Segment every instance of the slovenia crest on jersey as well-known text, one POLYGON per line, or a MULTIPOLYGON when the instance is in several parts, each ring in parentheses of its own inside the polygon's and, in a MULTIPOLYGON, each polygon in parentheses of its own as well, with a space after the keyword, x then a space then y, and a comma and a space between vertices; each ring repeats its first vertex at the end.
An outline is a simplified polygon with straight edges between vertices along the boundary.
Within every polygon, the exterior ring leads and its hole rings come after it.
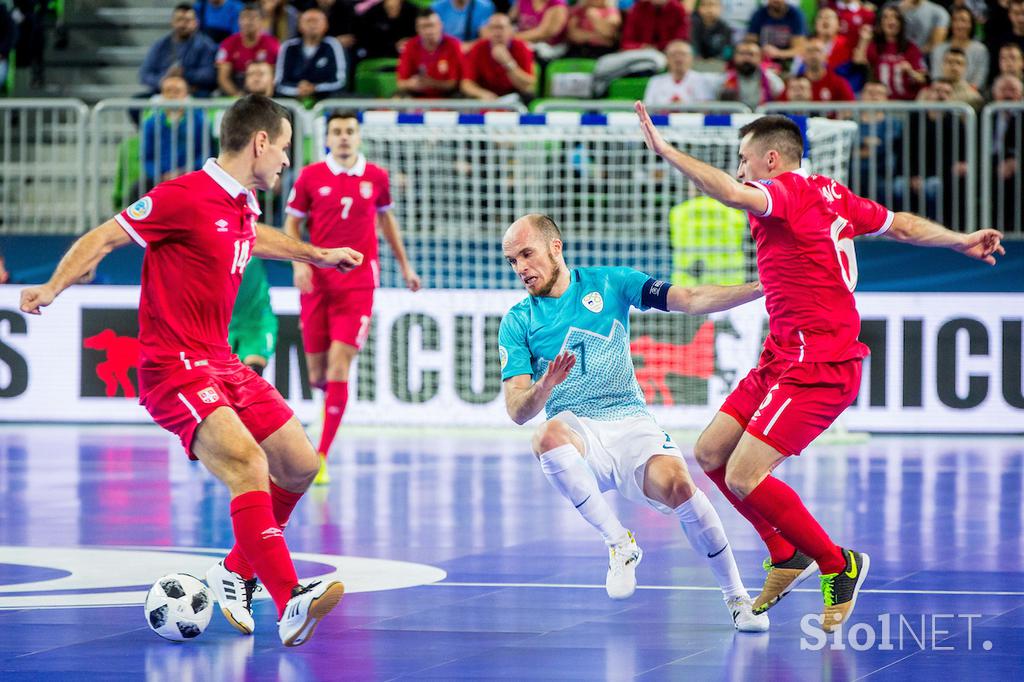
POLYGON ((136 221, 143 220, 149 216, 152 210, 153 202, 149 196, 143 197, 131 205, 127 210, 129 217, 136 221))
POLYGON ((598 292, 592 292, 585 295, 582 300, 583 305, 589 310, 594 313, 600 313, 603 309, 603 299, 598 292))
POLYGON ((365 199, 371 199, 373 192, 373 186, 372 182, 368 181, 361 181, 359 187, 360 195, 365 199))

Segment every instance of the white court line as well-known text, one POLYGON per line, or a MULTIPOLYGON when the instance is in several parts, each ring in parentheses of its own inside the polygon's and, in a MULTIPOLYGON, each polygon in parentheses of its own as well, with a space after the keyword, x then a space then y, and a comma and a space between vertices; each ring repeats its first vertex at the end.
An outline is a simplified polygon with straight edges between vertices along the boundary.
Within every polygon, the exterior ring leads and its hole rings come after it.
MULTIPOLYGON (((586 589, 606 589, 604 584, 519 583, 458 582, 439 581, 423 586, 446 587, 478 587, 501 588, 563 588, 586 589)), ((860 593, 913 595, 972 596, 1017 596, 1024 597, 1024 591, 972 591, 950 590, 908 590, 886 589, 862 589, 860 593)), ((689 591, 705 591, 720 592, 720 588, 711 586, 686 586, 638 585, 636 590, 689 591)), ((820 593, 820 589, 806 588, 796 588, 790 592, 820 593)), ((752 592, 757 592, 759 588, 745 588, 752 592)))

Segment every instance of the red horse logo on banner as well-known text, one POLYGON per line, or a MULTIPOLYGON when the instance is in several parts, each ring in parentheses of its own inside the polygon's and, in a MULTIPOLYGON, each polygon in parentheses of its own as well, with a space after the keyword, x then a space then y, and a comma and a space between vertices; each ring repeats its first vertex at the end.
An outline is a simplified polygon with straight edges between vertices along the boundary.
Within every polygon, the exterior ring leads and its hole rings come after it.
POLYGON ((118 335, 111 329, 105 329, 100 333, 82 340, 84 347, 93 350, 105 351, 107 359, 96 366, 97 377, 104 383, 106 397, 116 397, 119 385, 126 398, 137 398, 137 392, 131 381, 128 373, 131 368, 137 368, 140 354, 140 344, 136 338, 118 335))
POLYGON ((636 368, 636 377, 644 393, 645 401, 652 405, 659 396, 662 404, 669 406, 675 403, 665 380, 669 374, 699 378, 707 380, 714 374, 714 321, 708 320, 698 330, 689 344, 676 344, 656 341, 650 336, 641 336, 630 343, 631 354, 642 360, 644 366, 636 368))

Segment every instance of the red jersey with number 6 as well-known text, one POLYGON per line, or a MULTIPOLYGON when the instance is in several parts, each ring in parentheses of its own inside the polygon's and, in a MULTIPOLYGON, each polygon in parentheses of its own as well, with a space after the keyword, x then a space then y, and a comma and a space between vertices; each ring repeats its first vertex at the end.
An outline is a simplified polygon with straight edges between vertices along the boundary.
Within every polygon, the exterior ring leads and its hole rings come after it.
POLYGON ((392 205, 388 175, 383 168, 367 162, 360 154, 352 169, 345 169, 330 156, 324 161, 307 166, 303 169, 290 194, 286 210, 290 215, 305 219, 311 244, 324 248, 351 247, 363 254, 363 264, 348 273, 314 269, 314 286, 326 283, 333 287, 342 284, 347 288, 376 288, 379 280, 377 225, 377 215, 390 209, 392 205))
POLYGON ((832 178, 795 171, 774 177, 746 183, 763 191, 769 204, 763 216, 750 214, 751 231, 756 245, 758 269, 769 316, 769 335, 764 346, 778 356, 792 361, 835 362, 868 356, 868 348, 858 340, 860 321, 853 294, 858 276, 853 236, 881 234, 890 228, 894 214, 875 202, 858 196, 832 178))
POLYGON ((227 341, 228 327, 242 277, 255 245, 257 220, 261 212, 255 196, 210 158, 202 169, 160 184, 114 218, 120 225, 145 251, 141 281, 139 319, 142 369, 174 363, 190 368, 232 361, 233 355, 227 341))

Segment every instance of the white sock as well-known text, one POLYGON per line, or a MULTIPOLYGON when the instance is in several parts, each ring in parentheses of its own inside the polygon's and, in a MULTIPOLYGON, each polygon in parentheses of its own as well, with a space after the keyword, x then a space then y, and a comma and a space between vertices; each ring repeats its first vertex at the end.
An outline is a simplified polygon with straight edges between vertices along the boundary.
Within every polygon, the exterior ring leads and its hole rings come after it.
POLYGON ((683 530, 693 548, 702 555, 707 557, 711 569, 722 590, 726 600, 736 597, 750 597, 743 585, 730 547, 718 514, 704 493, 698 489, 690 499, 673 510, 680 522, 683 530))
POLYGON ((563 445, 541 454, 539 459, 543 473, 554 488, 574 505, 586 521, 592 525, 602 536, 607 544, 612 545, 623 541, 627 535, 627 531, 619 521, 599 490, 596 478, 577 449, 571 445, 563 445))

